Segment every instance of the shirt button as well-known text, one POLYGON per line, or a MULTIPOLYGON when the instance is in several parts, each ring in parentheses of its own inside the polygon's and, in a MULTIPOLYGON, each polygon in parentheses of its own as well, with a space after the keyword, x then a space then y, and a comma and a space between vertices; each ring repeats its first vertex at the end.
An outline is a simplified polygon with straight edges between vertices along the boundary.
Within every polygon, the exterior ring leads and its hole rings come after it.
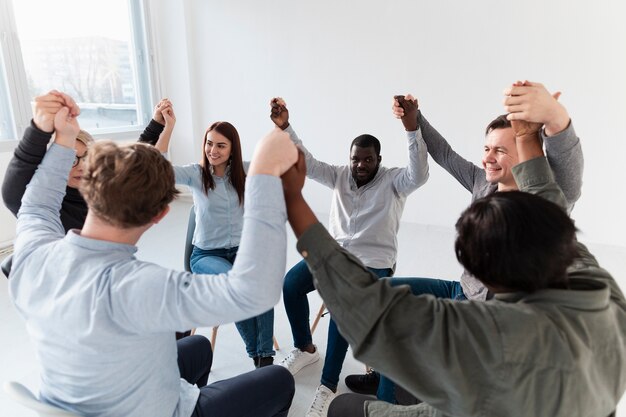
POLYGON ((308 256, 308 252, 305 250, 304 249, 301 253, 301 255, 305 258, 309 257, 308 256))

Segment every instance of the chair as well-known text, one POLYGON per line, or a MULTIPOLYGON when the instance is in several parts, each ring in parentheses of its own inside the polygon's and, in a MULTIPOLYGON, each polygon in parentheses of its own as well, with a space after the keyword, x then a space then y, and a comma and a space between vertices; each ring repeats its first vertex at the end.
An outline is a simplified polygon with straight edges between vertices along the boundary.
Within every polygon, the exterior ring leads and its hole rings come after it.
MULTIPOLYGON (((196 224, 194 207, 192 206, 189 213, 188 224, 186 235, 185 243, 184 258, 184 267, 186 271, 191 272, 190 260, 193 249, 192 242, 196 224)), ((210 340, 213 351, 215 351, 215 347, 217 334, 219 326, 213 326, 210 340)), ((275 336, 274 335, 273 340, 275 350, 280 350, 279 346, 275 336)), ((191 329, 191 335, 195 334, 196 329, 191 329)))
POLYGON ((322 303, 314 321, 311 327, 311 335, 313 335, 314 331, 315 331, 321 317, 322 317, 329 313, 328 311, 324 312, 326 310, 325 305, 326 304, 322 303))
POLYGON ((79 415, 45 403, 41 401, 25 386, 15 381, 4 382, 3 387, 8 396, 16 402, 28 408, 37 412, 40 417, 80 417, 79 415))
POLYGON ((0 265, 0 268, 7 279, 9 278, 9 274, 11 270, 12 264, 12 259, 13 255, 11 254, 4 259, 0 265))

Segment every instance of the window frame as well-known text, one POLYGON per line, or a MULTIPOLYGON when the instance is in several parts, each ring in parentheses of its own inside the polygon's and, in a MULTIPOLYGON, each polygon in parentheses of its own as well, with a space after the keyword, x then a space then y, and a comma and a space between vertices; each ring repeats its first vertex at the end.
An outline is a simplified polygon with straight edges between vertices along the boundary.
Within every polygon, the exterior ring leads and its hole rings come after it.
MULTIPOLYGON (((136 140, 152 117, 152 105, 155 97, 159 97, 159 91, 156 79, 154 44, 150 24, 149 2, 141 0, 127 0, 130 17, 130 44, 133 55, 134 63, 133 73, 135 86, 138 115, 138 122, 136 126, 128 127, 118 127, 103 129, 93 135, 96 139, 103 138, 118 140, 136 140)), ((7 140, 0 140, 0 152, 12 151, 17 145, 25 130, 30 124, 32 117, 32 112, 25 68, 18 34, 13 5, 13 0, 0 0, 0 52, 4 60, 4 68, 0 68, 6 74, 6 86, 2 85, 0 87, 7 90, 9 110, 12 115, 16 138, 7 140)))

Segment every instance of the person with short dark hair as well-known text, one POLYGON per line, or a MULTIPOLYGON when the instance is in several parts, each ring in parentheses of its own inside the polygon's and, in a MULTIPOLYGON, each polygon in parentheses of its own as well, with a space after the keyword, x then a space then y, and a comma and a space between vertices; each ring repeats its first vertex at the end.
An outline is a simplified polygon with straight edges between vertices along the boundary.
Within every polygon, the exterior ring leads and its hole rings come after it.
MULTIPOLYGON (((555 416, 610 416, 626 389, 626 299, 613 278, 575 237, 576 228, 566 212, 567 200, 556 182, 535 131, 534 135, 517 135, 516 140, 520 163, 511 169, 520 191, 493 193, 474 202, 457 220, 455 249, 458 260, 495 295, 494 299, 461 301, 427 296, 414 297, 407 286, 394 287, 370 273, 360 260, 339 245, 318 221, 300 192, 286 194, 288 218, 298 241, 297 246, 313 275, 316 287, 343 335, 348 340, 356 358, 373 365, 425 402, 414 406, 400 406, 354 394, 340 395, 330 405, 329 417, 380 416, 388 417, 415 416, 555 416)), ((302 190, 306 168, 299 165, 289 182, 294 184, 293 190, 302 190)))
POLYGON ((58 216, 69 171, 76 154, 74 148, 79 110, 70 96, 62 95, 63 105, 54 116, 55 139, 27 188, 18 216, 13 269, 9 285, 10 296, 33 338, 41 371, 40 397, 42 401, 84 416, 113 416, 200 417, 212 415, 245 415, 286 417, 295 391, 292 375, 282 367, 270 366, 206 386, 212 362, 210 342, 203 336, 192 336, 176 341, 172 334, 176 329, 224 324, 260 314, 275 305, 280 298, 286 259, 286 245, 284 192, 289 190, 289 184, 283 185, 280 176, 298 160, 298 153, 287 134, 276 129, 259 143, 249 169, 245 198, 246 209, 240 253, 227 277, 175 271, 135 259, 136 244, 142 235, 168 213, 170 203, 176 195, 174 171, 170 163, 152 146, 140 143, 123 145, 101 140, 90 150, 79 187, 89 208, 82 230, 72 229, 66 234, 58 216))
MULTIPOLYGON (((568 213, 572 210, 581 193, 583 166, 583 157, 581 145, 567 111, 558 101, 559 93, 551 95, 542 84, 526 81, 515 83, 505 91, 505 110, 510 113, 498 116, 486 126, 483 150, 482 166, 478 166, 457 154, 439 132, 432 127, 418 108, 417 115, 407 115, 398 101, 394 99, 393 114, 404 123, 406 118, 420 126, 430 156, 472 194, 472 201, 494 193, 519 189, 512 174, 512 167, 518 163, 519 158, 515 143, 515 137, 510 118, 521 115, 532 122, 540 123, 542 128, 540 134, 546 150, 546 155, 557 182, 566 196, 568 213)), ((488 288, 465 269, 459 281, 417 277, 394 277, 391 285, 409 285, 415 295, 430 294, 438 297, 462 300, 466 299, 485 300, 488 296, 488 288)), ((376 394, 379 399, 394 403, 399 401, 395 393, 396 389, 394 383, 376 372, 366 374, 346 376, 346 386, 356 392, 367 394, 376 394)), ((415 100, 411 95, 407 95, 408 100, 415 100)))
MULTIPOLYGON (((271 102, 271 117, 276 125, 289 133, 292 139, 305 153, 307 176, 332 189, 333 193, 329 223, 332 235, 343 247, 351 251, 375 274, 380 277, 392 276, 395 268, 397 252, 397 236, 401 217, 407 197, 428 180, 428 170, 426 147, 421 137, 421 131, 416 128, 407 129, 408 166, 403 168, 387 168, 381 165, 380 142, 374 136, 367 134, 361 135, 354 139, 350 148, 350 164, 339 166, 331 165, 317 160, 304 147, 289 122, 289 113, 283 98, 274 98, 271 102)), ((309 308, 307 294, 314 290, 313 279, 304 261, 297 264, 287 273, 283 290, 283 300, 292 331, 295 349, 280 363, 294 374, 302 368, 318 360, 319 354, 313 342, 309 324, 309 308)), ((320 383, 306 417, 324 417, 330 402, 335 395, 342 366, 347 352, 348 344, 339 333, 332 317, 329 324, 327 349, 320 383)), ((417 106, 412 106, 410 110, 416 116, 417 106)))

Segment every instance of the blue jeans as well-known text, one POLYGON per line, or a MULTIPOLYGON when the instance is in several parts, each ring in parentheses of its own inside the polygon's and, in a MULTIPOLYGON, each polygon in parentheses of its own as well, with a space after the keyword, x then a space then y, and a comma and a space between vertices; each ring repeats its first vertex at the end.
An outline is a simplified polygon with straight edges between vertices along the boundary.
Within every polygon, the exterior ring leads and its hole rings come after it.
MULTIPOLYGON (((466 300, 466 299, 459 281, 449 281, 427 278, 420 278, 398 277, 389 279, 391 286, 409 285, 411 293, 415 295, 430 294, 438 298, 442 298, 458 300, 466 300)), ((395 404, 396 402, 395 384, 393 381, 381 374, 377 394, 377 399, 395 404)))
MULTIPOLYGON (((247 353, 251 358, 258 357, 265 357, 274 356, 273 343, 274 309, 270 310, 258 316, 235 323, 238 330, 245 344, 247 353)), ((191 269, 194 273, 207 274, 217 274, 226 273, 231 269, 236 257, 238 247, 226 249, 203 250, 194 246, 190 260, 191 269)))
MULTIPOLYGON (((283 288, 283 300, 291 328, 295 347, 302 349, 312 343, 312 336, 310 331, 309 318, 310 313, 307 294, 315 290, 312 275, 303 259, 287 272, 283 288)), ((321 384, 331 389, 336 390, 341 370, 348 348, 348 343, 338 332, 336 324, 331 318, 329 324, 326 354, 321 380, 321 384)), ((391 276, 393 272, 391 268, 379 269, 367 268, 379 277, 391 276)))

